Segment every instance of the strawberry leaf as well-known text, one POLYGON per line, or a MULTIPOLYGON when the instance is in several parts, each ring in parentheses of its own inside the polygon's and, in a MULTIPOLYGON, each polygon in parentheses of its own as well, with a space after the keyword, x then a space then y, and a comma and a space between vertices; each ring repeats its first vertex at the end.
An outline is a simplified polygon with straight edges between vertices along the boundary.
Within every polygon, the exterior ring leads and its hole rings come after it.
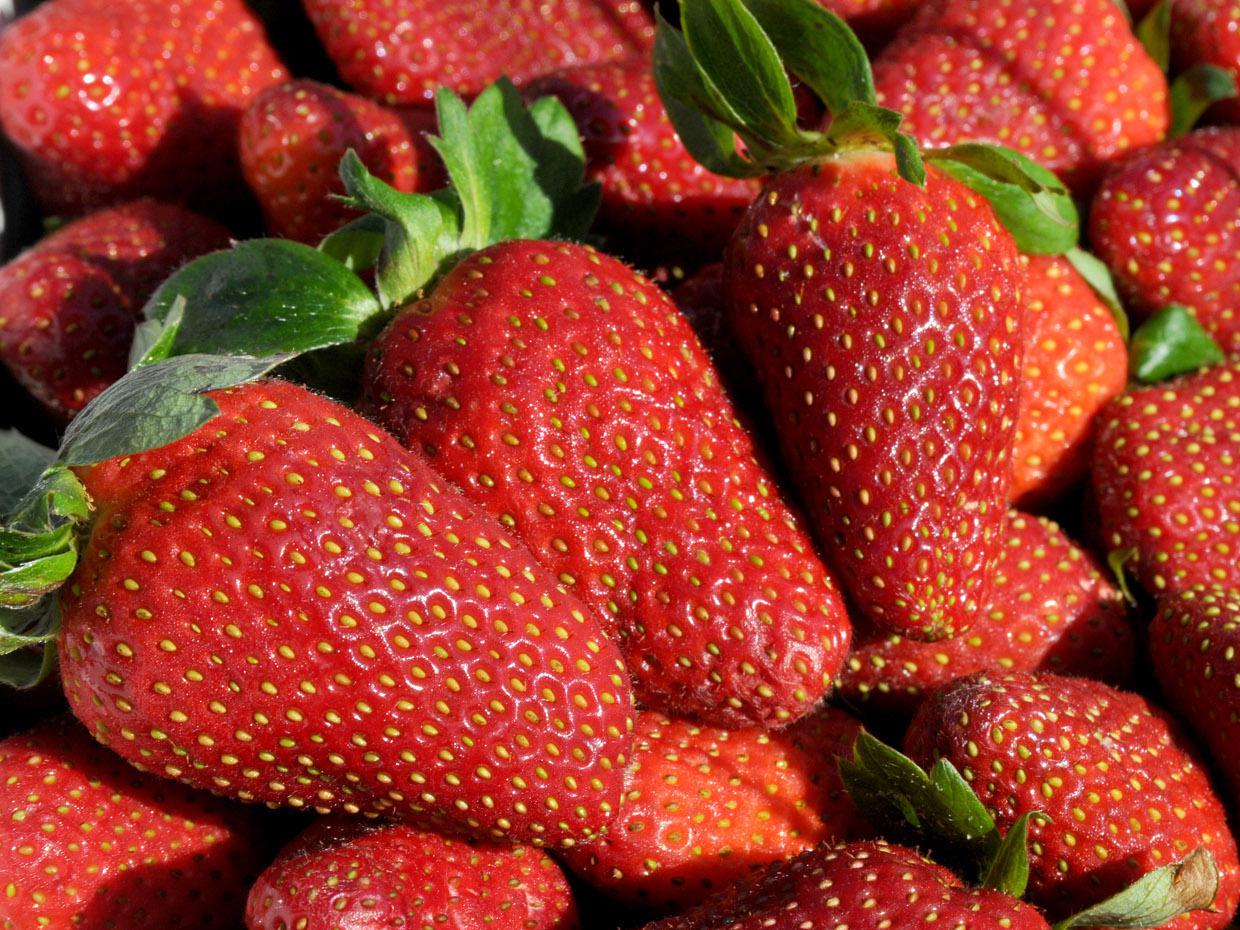
POLYGON ((1028 825, 1030 818, 1039 818, 1045 816, 1037 813, 1027 813, 1020 816, 1008 831, 992 857, 981 882, 983 887, 1000 891, 1016 898, 1023 898, 1029 878, 1028 825))
POLYGON ((1159 927, 1183 914, 1211 907, 1217 894, 1220 876, 1213 858, 1207 849, 1200 847, 1181 861, 1147 873, 1127 888, 1112 897, 1054 925, 1054 930, 1074 930, 1078 928, 1101 927, 1123 930, 1159 927))
POLYGON ((0 519, 6 518, 14 512, 30 488, 34 487, 43 472, 55 459, 56 451, 38 443, 15 430, 1 430, 0 435, 0 519))
POLYGON ((1130 372, 1137 380, 1148 384, 1162 381, 1226 360, 1223 351, 1187 308, 1179 305, 1169 305, 1144 322, 1132 335, 1130 347, 1130 372))
POLYGON ((1172 7, 1172 0, 1160 0, 1137 25, 1135 32, 1138 39, 1150 56, 1164 73, 1168 71, 1171 57, 1170 38, 1172 7))
POLYGON ((1127 343, 1130 338, 1130 328, 1128 318, 1120 299, 1109 270, 1103 262, 1091 254, 1078 247, 1074 247, 1064 253, 1064 257, 1084 279, 1099 298, 1111 312, 1123 341, 1127 343))
POLYGON ((1216 102, 1237 97, 1237 83, 1234 75, 1229 71, 1214 65, 1201 63, 1189 68, 1176 77, 1170 88, 1170 98, 1172 119, 1168 134, 1168 138, 1177 138, 1189 132, 1210 107, 1216 102))

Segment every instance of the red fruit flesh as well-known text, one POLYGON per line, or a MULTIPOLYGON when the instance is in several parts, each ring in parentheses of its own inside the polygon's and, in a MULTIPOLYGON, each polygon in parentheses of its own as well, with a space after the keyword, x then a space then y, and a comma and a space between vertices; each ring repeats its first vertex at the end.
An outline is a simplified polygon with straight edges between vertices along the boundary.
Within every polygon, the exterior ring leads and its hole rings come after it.
POLYGON ((727 254, 724 288, 733 329, 762 382, 782 449, 825 553, 860 611, 881 628, 934 640, 962 632, 981 619, 990 600, 989 577, 999 556, 1011 476, 1010 450, 1020 381, 1022 273, 1014 244, 984 199, 930 167, 925 189, 899 179, 889 153, 868 152, 839 157, 775 177, 747 214, 727 254))
POLYGON ((354 813, 382 813, 448 831, 552 844, 588 838, 609 822, 618 805, 631 734, 630 698, 619 654, 584 607, 562 591, 525 550, 389 436, 347 409, 292 385, 272 381, 212 394, 222 413, 200 429, 170 446, 81 470, 98 515, 74 576, 62 593, 61 670, 71 707, 101 741, 143 768, 248 801, 354 813))
POLYGON ((614 259, 577 245, 515 241, 480 251, 457 265, 426 300, 407 306, 376 343, 367 376, 368 397, 379 418, 531 548, 537 558, 614 629, 641 698, 648 706, 725 725, 781 725, 803 715, 822 697, 845 656, 850 628, 832 579, 817 559, 797 517, 753 458, 754 451, 689 324, 655 285, 614 259))

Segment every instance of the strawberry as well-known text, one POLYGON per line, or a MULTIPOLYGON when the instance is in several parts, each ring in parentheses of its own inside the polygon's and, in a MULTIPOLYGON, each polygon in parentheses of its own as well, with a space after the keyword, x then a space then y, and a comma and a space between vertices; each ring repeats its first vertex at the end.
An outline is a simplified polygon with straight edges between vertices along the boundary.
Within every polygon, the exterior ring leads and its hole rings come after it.
MULTIPOLYGON (((341 406, 288 383, 268 380, 209 395, 220 411, 182 440, 78 469, 97 513, 73 576, 61 591, 60 669, 71 708, 99 739, 142 768, 244 800, 329 811, 381 813, 448 830, 516 841, 558 844, 591 837, 615 815, 631 735, 630 698, 619 655, 586 607, 562 591, 527 551, 379 428, 341 406)), ((193 357, 135 372, 109 394, 124 399, 134 378, 179 377, 200 363, 193 357)), ((66 442, 80 449, 83 430, 126 428, 108 417, 105 399, 66 442)), ((158 381, 141 393, 149 405, 174 382, 158 381)))
POLYGON ((1050 818, 1030 819, 1029 899, 1056 921, 1108 897, 1147 872, 1178 861, 1201 846, 1211 853, 1220 875, 1212 912, 1199 911, 1167 925, 1181 929, 1226 927, 1235 912, 1240 891, 1240 864, 1223 808, 1187 744, 1165 714, 1137 695, 1119 691, 1101 683, 1044 673, 980 674, 955 682, 933 693, 919 709, 906 734, 906 752, 923 767, 943 758, 958 768, 1003 833, 1024 815, 1040 812, 1050 818))
POLYGON ((589 161, 588 176, 602 185, 600 224, 630 250, 646 255, 717 258, 760 186, 755 179, 722 177, 705 169, 685 150, 658 96, 649 61, 645 56, 619 61, 581 65, 553 72, 531 82, 526 89, 527 98, 553 94, 565 104, 580 130, 589 161))
POLYGON ((736 423, 730 404, 691 328, 664 293, 628 267, 583 245, 517 240, 489 247, 459 262, 423 300, 406 305, 372 348, 366 379, 369 402, 379 420, 530 546, 535 556, 594 611, 611 622, 641 698, 648 706, 725 725, 782 725, 806 713, 821 698, 845 657, 850 628, 832 578, 817 558, 797 516, 753 458, 752 441, 736 423))
POLYGON ((1240 192, 1235 175, 1240 166, 1240 128, 1201 129, 1173 141, 1132 154, 1114 167, 1104 179, 1093 202, 1089 220, 1091 245, 1111 269, 1120 293, 1136 318, 1143 319, 1171 303, 1187 307, 1229 353, 1240 353, 1240 273, 1235 259, 1240 251, 1240 192))
POLYGON ((1090 445, 1097 412, 1126 386, 1128 367, 1127 350, 1113 314, 1069 262, 1061 257, 1023 256, 1027 268, 1024 369, 1013 449, 1013 498, 1019 506, 1031 508, 1057 499, 1083 477, 1088 470, 1090 445))
POLYGON ((192 257, 228 246, 229 234, 225 228, 184 208, 142 200, 103 210, 65 225, 0 270, 0 359, 58 422, 67 422, 94 396, 124 373, 137 319, 147 298, 170 273, 192 257))
POLYGON ((52 0, 7 28, 0 38, 0 125, 22 155, 32 188, 47 211, 70 214, 140 196, 226 207, 234 203, 240 177, 236 153, 237 123, 246 104, 262 88, 285 79, 284 71, 243 0, 128 0, 122 16, 113 0, 52 0))
POLYGON ((475 846, 400 824, 377 824, 330 818, 317 821, 285 848, 252 887, 246 908, 246 930, 279 930, 348 927, 486 927, 490 930, 569 930, 578 926, 576 907, 565 877, 553 860, 531 847, 475 846))
MULTIPOLYGON (((1172 3, 1171 28, 1171 47, 1173 60, 1177 70, 1184 70, 1199 65, 1214 65, 1235 78, 1240 76, 1240 5, 1233 0, 1168 0, 1172 3)), ((1234 98, 1217 102, 1210 110, 1211 116, 1228 123, 1240 122, 1240 102, 1234 98)))
POLYGON ((270 233, 313 244, 344 224, 355 214, 344 205, 331 199, 329 195, 345 193, 336 168, 347 149, 354 149, 371 172, 402 191, 431 190, 441 185, 442 175, 434 151, 426 141, 426 132, 433 129, 433 121, 420 111, 396 112, 364 98, 315 82, 303 80, 272 87, 259 94, 243 115, 240 126, 240 159, 245 178, 262 206, 270 233))
POLYGON ((0 847, 0 926, 14 930, 48 927, 94 930, 117 927, 161 926, 200 930, 233 930, 241 919, 243 895, 264 864, 266 827, 256 813, 138 772, 95 743, 73 719, 62 717, 0 742, 0 806, 5 812, 5 841, 0 847))
POLYGON ((851 930, 884 930, 928 926, 982 930, 1047 930, 1048 925, 1035 908, 998 891, 967 889, 957 876, 906 848, 878 841, 821 846, 770 868, 757 882, 739 884, 694 910, 647 925, 646 930, 809 930, 819 928, 847 928, 851 930))
POLYGON ((636 741, 620 815, 605 834, 594 842, 565 850, 564 859, 575 872, 612 897, 659 911, 680 911, 767 864, 796 855, 827 839, 850 839, 865 832, 864 824, 843 789, 834 760, 849 751, 859 729, 859 721, 841 710, 826 707, 782 731, 770 733, 754 728, 731 730, 706 727, 646 710, 637 714, 636 741))
POLYGON ((445 86, 471 98, 504 73, 518 84, 563 66, 615 60, 648 50, 654 34, 650 15, 637 0, 547 0, 536 5, 518 0, 303 0, 305 9, 345 81, 360 93, 385 102, 430 105, 439 86, 445 86))
POLYGON ((1047 520, 1012 511, 1008 513, 1005 545, 995 569, 991 607, 987 620, 965 634, 930 644, 878 633, 861 636, 839 681, 841 697, 886 719, 911 717, 922 697, 936 688, 979 671, 1026 671, 1045 670, 1124 683, 1132 676, 1136 647, 1121 595, 1106 579, 1104 568, 1063 534, 1057 525, 1047 520))
POLYGON ((889 41, 898 28, 912 16, 921 4, 921 0, 817 0, 821 5, 842 17, 870 49, 880 48, 889 41))
POLYGON ((1168 86, 1161 70, 1136 39, 1121 7, 1113 0, 1044 0, 1036 5, 1020 0, 935 0, 921 5, 917 15, 873 63, 878 102, 904 114, 908 130, 926 146, 945 146, 976 139, 1011 146, 1056 172, 1076 192, 1089 191, 1103 165, 1125 151, 1161 141, 1169 126, 1168 86))
POLYGON ((1230 362, 1163 384, 1132 389, 1111 402, 1101 415, 1092 470, 1102 529, 1111 550, 1134 550, 1132 568, 1146 590, 1155 594, 1203 585, 1240 586, 1240 406, 1240 362, 1230 362))

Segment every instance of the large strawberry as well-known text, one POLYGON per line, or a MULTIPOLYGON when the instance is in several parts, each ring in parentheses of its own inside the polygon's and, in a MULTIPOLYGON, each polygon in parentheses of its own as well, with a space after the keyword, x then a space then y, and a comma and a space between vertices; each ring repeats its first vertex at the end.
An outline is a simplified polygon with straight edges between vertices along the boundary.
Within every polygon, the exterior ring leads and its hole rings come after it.
POLYGON ((345 81, 365 95, 391 103, 431 104, 438 87, 446 86, 470 98, 503 74, 520 83, 563 66, 614 60, 647 50, 654 36, 650 15, 638 0, 549 0, 536 5, 520 0, 302 0, 308 15, 345 81))
POLYGON ((241 0, 126 0, 123 13, 113 0, 52 0, 16 22, 0 36, 0 124, 25 161, 30 184, 48 211, 70 213, 145 195, 171 200, 190 200, 222 210, 236 201, 240 178, 236 152, 237 124, 243 109, 258 90, 284 79, 284 70, 267 43, 260 26, 241 0))
POLYGON ((1012 511, 1008 513, 1005 545, 995 571, 992 599, 986 622, 956 637, 930 644, 877 633, 861 634, 839 683, 840 696, 873 714, 907 719, 927 693, 952 681, 980 671, 1048 671, 1125 683, 1132 676, 1136 646, 1121 594, 1105 577, 1106 569, 1064 535, 1053 522, 1012 511))
POLYGON ((1090 211, 1090 237, 1093 248, 1109 266, 1122 296, 1136 317, 1144 318, 1171 304, 1186 306, 1230 354, 1240 353, 1240 191, 1235 174, 1240 165, 1240 128, 1201 129, 1178 139, 1130 155, 1111 170, 1101 184, 1090 211))
POLYGON ((101 390, 124 373, 136 322, 145 301, 164 279, 188 259, 228 245, 229 232, 216 223, 180 207, 148 201, 139 201, 100 211, 69 223, 0 270, 0 359, 58 422, 66 422, 101 390))
POLYGON ((1090 189, 1103 165, 1123 152, 1162 140, 1169 126, 1168 88, 1161 70, 1136 39, 1120 5, 1113 0, 1043 0, 1035 5, 1022 0, 931 0, 875 61, 874 72, 879 102, 904 114, 907 129, 926 146, 943 146, 973 140, 1009 145, 1058 173, 1077 192, 1090 189))
POLYGON ((247 930, 327 930, 331 928, 428 927, 485 927, 489 930, 570 930, 578 926, 575 902, 562 871, 546 854, 528 847, 475 846, 400 824, 377 824, 328 818, 316 822, 286 847, 252 887, 246 907, 247 930))
POLYGON ((101 930, 118 927, 160 926, 188 930, 234 930, 241 918, 245 893, 264 864, 270 841, 263 835, 269 830, 257 813, 136 771, 96 742, 72 719, 65 716, 0 742, 0 807, 4 812, 4 842, 0 846, 0 926, 13 930, 50 927, 101 930))
POLYGON ((679 911, 770 863, 793 856, 827 839, 845 840, 864 835, 866 827, 844 791, 834 760, 849 753, 861 724, 853 717, 835 708, 825 708, 782 731, 771 733, 755 728, 728 730, 708 727, 646 711, 638 712, 635 729, 637 737, 621 811, 606 834, 593 842, 564 851, 565 861, 581 876, 616 899, 658 911, 679 911))

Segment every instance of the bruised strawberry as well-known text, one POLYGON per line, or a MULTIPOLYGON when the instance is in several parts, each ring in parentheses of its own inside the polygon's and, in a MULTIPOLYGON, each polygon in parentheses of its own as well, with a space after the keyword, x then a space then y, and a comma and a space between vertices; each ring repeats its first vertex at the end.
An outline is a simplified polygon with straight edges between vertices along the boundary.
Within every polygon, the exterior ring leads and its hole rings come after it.
POLYGON ((146 300, 167 276, 192 257, 228 246, 229 234, 225 228, 184 208, 147 201, 139 201, 104 210, 65 225, 0 270, 0 358, 23 386, 62 424, 72 418, 88 401, 125 372, 134 329, 146 300))
POLYGON ((0 847, 0 926, 17 929, 44 927, 104 930, 116 927, 162 926, 199 930, 233 930, 241 919, 243 896, 262 867, 269 840, 257 812, 140 773, 96 743, 72 718, 62 717, 0 742, 0 806, 5 812, 5 841, 0 847))
POLYGON ((400 824, 378 824, 329 818, 316 822, 284 849, 251 889, 246 910, 246 930, 327 930, 339 927, 486 927, 490 930, 572 930, 578 926, 575 902, 561 869, 543 853, 529 847, 475 846, 400 824))
POLYGON ((529 546, 536 557, 597 614, 610 620, 642 700, 650 707, 729 725, 780 725, 803 715, 823 696, 846 654, 850 627, 839 595, 795 514, 754 459, 754 451, 689 324, 656 286, 616 260, 581 245, 514 240, 479 251, 457 264, 425 299, 406 306, 375 344, 367 373, 368 398, 379 419, 529 546))
POLYGON ((1133 672, 1136 648, 1121 593, 1105 578, 1105 569, 1048 520, 1011 511, 1007 518, 1007 538, 994 573, 991 608, 985 621, 967 633, 934 643, 917 642, 895 635, 872 634, 860 637, 839 681, 839 695, 876 716, 908 718, 924 696, 936 688, 979 671, 1050 671, 1126 684, 1133 672))
POLYGON ((635 729, 637 737, 624 799, 618 817, 606 834, 589 844, 566 850, 563 857, 575 872, 612 897, 658 911, 681 910, 770 863, 789 858, 828 839, 852 839, 867 830, 844 789, 834 760, 848 753, 861 726, 853 716, 834 708, 824 708, 786 729, 771 733, 755 728, 730 730, 707 727, 648 711, 638 712, 635 729))
POLYGON ((74 574, 61 593, 60 669, 71 707, 100 740, 142 768, 244 800, 351 813, 381 813, 450 831, 557 845, 591 837, 615 815, 631 736, 630 697, 619 655, 586 608, 560 589, 527 551, 379 428, 337 404, 287 383, 271 380, 211 394, 221 413, 171 445, 79 470, 98 513, 74 574))

